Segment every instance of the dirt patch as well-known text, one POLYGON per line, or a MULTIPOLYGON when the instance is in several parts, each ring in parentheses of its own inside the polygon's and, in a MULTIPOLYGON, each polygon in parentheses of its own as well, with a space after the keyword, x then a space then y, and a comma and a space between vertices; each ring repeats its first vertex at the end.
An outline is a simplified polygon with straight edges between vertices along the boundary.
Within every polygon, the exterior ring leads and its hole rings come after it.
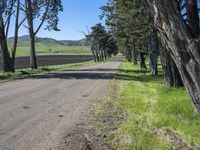
POLYGON ((200 150, 200 147, 195 146, 190 144, 186 142, 181 138, 179 134, 174 131, 170 129, 167 129, 165 132, 161 132, 157 130, 155 131, 154 132, 155 135, 163 139, 168 141, 173 148, 173 149, 178 150, 200 150))
POLYGON ((95 133, 94 129, 88 127, 89 124, 79 124, 75 126, 74 127, 74 128, 70 130, 70 132, 66 134, 63 138, 62 143, 55 149, 58 150, 111 150, 107 145, 102 142, 100 138, 95 135, 95 133))
POLYGON ((93 148, 93 146, 90 139, 89 138, 87 134, 88 134, 87 130, 85 128, 85 124, 79 124, 81 125, 77 125, 68 133, 67 134, 63 139, 62 143, 55 149, 58 150, 92 150, 93 148))
POLYGON ((59 147, 56 148, 56 150, 115 150, 115 149, 111 147, 107 141, 107 135, 112 134, 112 131, 113 132, 118 129, 119 125, 124 121, 126 115, 121 109, 114 106, 113 105, 110 100, 117 100, 118 96, 117 97, 118 91, 118 86, 116 86, 116 82, 112 81, 109 88, 107 97, 103 100, 97 104, 92 111, 90 117, 88 121, 80 124, 78 124, 71 129, 67 130, 70 132, 64 134, 66 135, 62 138, 62 142, 59 147))

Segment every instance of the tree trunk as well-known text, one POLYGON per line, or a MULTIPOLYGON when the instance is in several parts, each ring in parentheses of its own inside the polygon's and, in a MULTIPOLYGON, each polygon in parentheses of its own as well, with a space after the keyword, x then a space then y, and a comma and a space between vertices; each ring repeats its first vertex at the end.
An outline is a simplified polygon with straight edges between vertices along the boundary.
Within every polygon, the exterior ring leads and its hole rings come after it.
POLYGON ((99 55, 99 60, 102 61, 103 61, 102 58, 102 51, 99 43, 98 42, 97 47, 99 55))
POLYGON ((106 50, 103 50, 104 60, 107 60, 107 57, 106 50))
POLYGON ((104 53, 102 47, 100 46, 101 57, 101 61, 104 61, 104 53))
POLYGON ((97 62, 97 59, 96 58, 94 46, 92 44, 91 49, 94 61, 97 62))
POLYGON ((30 67, 33 69, 37 69, 38 68, 37 63, 36 55, 35 48, 35 36, 31 35, 30 38, 30 45, 31 43, 30 52, 30 67))
POLYGON ((12 65, 14 68, 15 60, 16 52, 17 48, 18 38, 19 25, 18 20, 19 22, 19 15, 20 11, 19 13, 20 9, 20 0, 17 0, 16 13, 15 29, 14 41, 13 45, 12 54, 12 65))
POLYGON ((99 52, 98 53, 99 49, 98 51, 98 46, 99 45, 95 44, 95 48, 96 58, 98 62, 100 61, 99 52))
POLYGON ((198 38, 199 34, 199 16, 198 9, 197 0, 186 0, 186 7, 187 17, 188 25, 190 29, 190 31, 192 36, 198 38))
POLYGON ((148 46, 149 54, 150 61, 149 63, 150 71, 151 75, 158 75, 158 71, 157 58, 157 42, 155 38, 151 37, 149 43, 149 48, 148 46))
POLYGON ((135 44, 133 44, 132 46, 131 53, 132 57, 132 61, 135 65, 139 64, 137 62, 137 54, 135 46, 135 44))
POLYGON ((3 37, 2 39, 2 35, 0 30, 0 41, 2 53, 2 68, 4 72, 13 72, 15 71, 14 66, 11 58, 10 55, 7 45, 6 41, 3 37))
POLYGON ((183 87, 184 86, 183 83, 181 76, 175 63, 172 58, 171 60, 171 67, 173 78, 173 86, 176 87, 183 87))
POLYGON ((4 28, 3 19, 2 13, 0 13, 0 42, 2 57, 2 63, 3 71, 6 72, 14 72, 14 66, 12 62, 12 59, 11 59, 7 44, 6 36, 4 30, 5 32, 4 28))
POLYGON ((35 44, 35 36, 33 24, 33 12, 31 2, 31 0, 28 0, 27 7, 28 11, 27 9, 26 14, 28 22, 29 35, 30 41, 30 66, 32 69, 36 69, 38 68, 37 63, 36 57, 35 44))
POLYGON ((183 84, 180 74, 176 65, 171 57, 169 53, 166 49, 162 48, 160 51, 160 55, 163 71, 164 79, 166 87, 167 86, 182 87, 183 85, 183 84))
POLYGON ((129 46, 126 46, 126 57, 129 62, 133 61, 132 60, 132 57, 131 50, 129 46))
POLYGON ((164 77, 165 85, 171 87, 169 86, 174 86, 174 82, 173 75, 171 67, 171 58, 168 51, 163 48, 161 48, 160 51, 160 56, 162 67, 164 77))
POLYGON ((144 69, 146 70, 147 68, 145 62, 145 60, 144 53, 140 53, 140 64, 141 70, 144 69))
POLYGON ((200 40, 194 40, 191 36, 177 9, 177 4, 175 1, 163 0, 148 0, 150 6, 154 11, 154 23, 158 31, 158 37, 159 37, 162 44, 166 49, 168 51, 170 55, 173 59, 178 69, 183 80, 183 82, 191 98, 194 105, 195 109, 199 114, 200 112, 200 77, 199 79, 200 71, 200 40))

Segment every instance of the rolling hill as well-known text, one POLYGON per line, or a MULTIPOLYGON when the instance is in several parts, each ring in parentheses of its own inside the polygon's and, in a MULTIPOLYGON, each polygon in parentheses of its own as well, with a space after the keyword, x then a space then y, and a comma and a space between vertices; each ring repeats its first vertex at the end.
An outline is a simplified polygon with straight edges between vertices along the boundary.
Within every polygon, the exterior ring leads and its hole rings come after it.
MULTIPOLYGON (((36 43, 52 43, 61 44, 67 46, 89 46, 89 43, 86 38, 85 38, 78 40, 58 40, 51 38, 46 38, 36 37, 36 43)), ((23 35, 25 36, 21 36, 18 38, 18 42, 20 43, 24 43, 29 42, 29 36, 27 35, 23 35)), ((7 41, 11 42, 13 41, 13 37, 11 37, 7 39, 9 40, 7 41)))
POLYGON ((58 42, 60 42, 67 46, 89 46, 89 44, 87 40, 88 39, 83 38, 85 39, 75 40, 77 41, 69 40, 62 40, 58 42))
MULTIPOLYGON (((36 48, 37 54, 76 54, 82 54, 87 55, 85 54, 90 54, 90 48, 89 44, 86 39, 76 40, 77 41, 69 40, 61 40, 61 41, 53 39, 54 38, 46 38, 36 37, 36 48)), ((30 48, 29 39, 28 35, 24 35, 19 37, 18 40, 17 56, 26 56, 30 54, 29 51, 30 48)), ((12 37, 8 39, 8 44, 10 48, 11 48, 13 40, 13 37, 12 37)))

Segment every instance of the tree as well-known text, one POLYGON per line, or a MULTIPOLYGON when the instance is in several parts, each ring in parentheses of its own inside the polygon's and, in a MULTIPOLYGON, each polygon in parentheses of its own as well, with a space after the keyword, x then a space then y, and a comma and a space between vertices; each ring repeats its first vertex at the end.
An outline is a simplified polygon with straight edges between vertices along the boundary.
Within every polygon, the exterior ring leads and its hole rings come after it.
POLYGON ((91 28, 92 30, 91 34, 89 35, 91 42, 92 52, 94 56, 94 60, 97 61, 103 61, 105 60, 113 54, 117 54, 117 47, 114 39, 112 35, 107 32, 104 27, 100 24, 96 24, 95 26, 91 28))
POLYGON ((158 67, 157 63, 158 49, 158 44, 155 34, 153 34, 149 39, 148 49, 150 61, 149 62, 149 66, 151 75, 158 75, 158 67))
MULTIPOLYGON (((146 10, 145 9, 142 4, 142 1, 138 0, 109 0, 109 1, 106 6, 101 7, 102 11, 103 9, 102 17, 106 17, 106 23, 112 33, 117 40, 118 45, 125 55, 128 60, 134 62, 134 64, 137 64, 137 59, 138 55, 143 56, 140 58, 145 58, 143 57, 147 52, 147 48, 149 33, 151 26, 151 22, 149 21, 149 17, 146 10), (147 45, 143 47, 142 48, 137 45, 147 45)), ((145 64, 144 59, 140 59, 142 66, 146 68, 145 64)))
POLYGON ((58 13, 61 11, 63 11, 63 7, 61 3, 61 0, 24 0, 24 11, 27 18, 27 21, 30 40, 30 67, 34 69, 38 69, 36 57, 35 42, 35 37, 45 22, 47 22, 47 25, 45 29, 49 30, 60 31, 57 26, 58 24, 59 19, 58 18, 58 13), (34 28, 34 23, 36 20, 40 20, 38 27, 34 28))
POLYGON ((0 2, 0 48, 2 52, 2 61, 3 71, 6 72, 14 72, 15 68, 14 70, 15 57, 17 45, 18 34, 18 30, 19 28, 25 20, 24 18, 19 24, 19 18, 20 4, 20 0, 3 0, 1 1, 0 2), (15 24, 14 39, 13 46, 11 50, 11 55, 10 53, 7 42, 8 33, 10 28, 10 22, 13 15, 15 15, 15 24))
MULTIPOLYGON (((168 0, 146 0, 147 3, 151 10, 154 21, 155 26, 158 32, 157 33, 162 45, 169 53, 177 67, 183 80, 183 82, 189 94, 194 105, 196 111, 200 114, 200 77, 199 79, 200 71, 200 39, 195 37, 191 36, 191 30, 189 30, 178 10, 177 3, 175 0, 170 1, 168 0)), ((199 38, 199 32, 198 35, 199 38)), ((199 18, 198 21, 199 23, 199 18)))

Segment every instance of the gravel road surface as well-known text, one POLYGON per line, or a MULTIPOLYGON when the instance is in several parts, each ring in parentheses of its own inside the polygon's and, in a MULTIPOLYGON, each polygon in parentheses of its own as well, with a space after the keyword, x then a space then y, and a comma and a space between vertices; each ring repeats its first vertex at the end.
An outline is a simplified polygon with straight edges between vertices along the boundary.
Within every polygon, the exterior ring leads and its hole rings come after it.
POLYGON ((108 83, 112 78, 119 66, 120 65, 122 56, 118 54, 113 61, 79 69, 77 70, 53 74, 8 82, 0 84, 0 150, 52 150, 59 149, 59 144, 66 131, 71 129, 74 126, 88 119, 90 108, 101 98, 105 95, 108 83))

